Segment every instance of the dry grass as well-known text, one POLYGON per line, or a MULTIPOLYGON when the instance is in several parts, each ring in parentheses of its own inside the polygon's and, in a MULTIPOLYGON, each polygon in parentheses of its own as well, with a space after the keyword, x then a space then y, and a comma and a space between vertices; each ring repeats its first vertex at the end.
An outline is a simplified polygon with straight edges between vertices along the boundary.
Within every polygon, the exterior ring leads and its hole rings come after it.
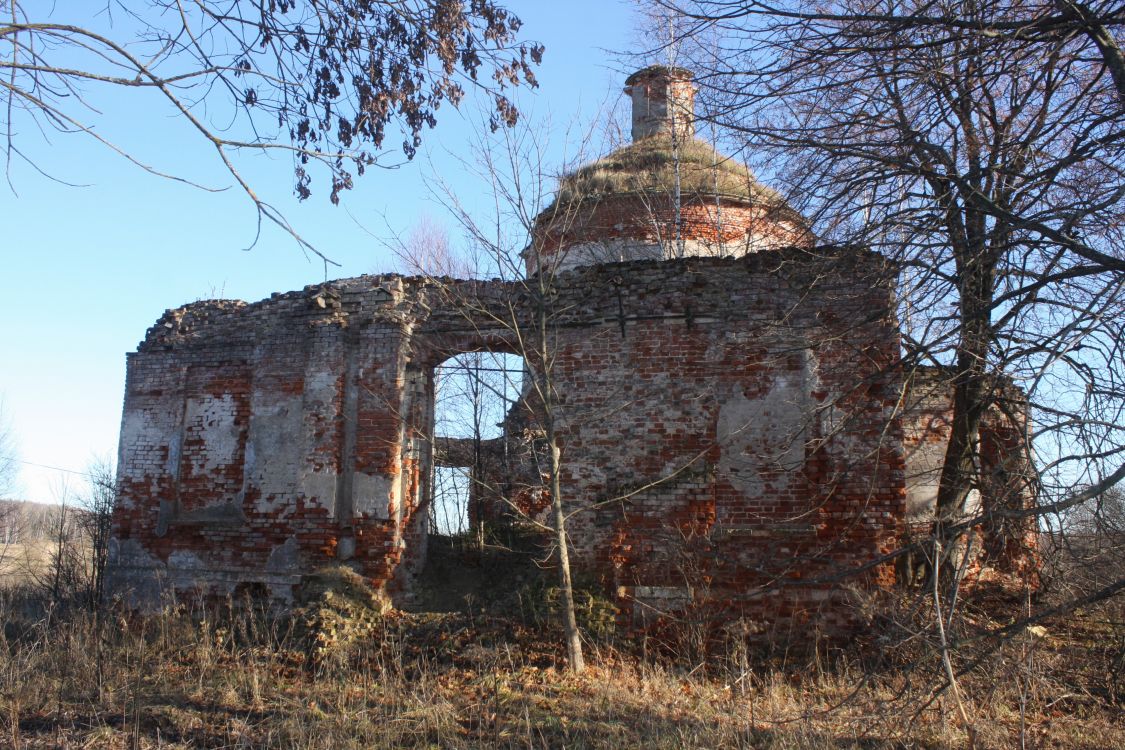
MULTIPOLYGON (((6 624, 0 659, 0 746, 18 748, 72 747, 435 748, 505 747, 520 748, 927 748, 966 747, 968 738, 948 695, 932 695, 941 678, 936 659, 910 640, 889 652, 875 636, 849 650, 820 649, 798 659, 781 650, 756 652, 734 642, 702 663, 652 655, 651 643, 592 644, 592 668, 580 677, 565 673, 555 634, 505 619, 474 614, 385 614, 370 637, 352 641, 334 658, 310 663, 299 629, 246 605, 217 612, 177 605, 152 618, 35 611, 36 601, 8 594, 0 614, 6 624)), ((1106 688, 1107 634, 1098 615, 1048 626, 1047 636, 1016 638, 961 684, 978 748, 1032 747, 1099 748, 1125 746, 1120 699, 1106 688)))
POLYGON ((36 541, 26 544, 14 543, 5 545, 0 551, 0 586, 26 584, 47 574, 53 546, 45 541, 36 541))

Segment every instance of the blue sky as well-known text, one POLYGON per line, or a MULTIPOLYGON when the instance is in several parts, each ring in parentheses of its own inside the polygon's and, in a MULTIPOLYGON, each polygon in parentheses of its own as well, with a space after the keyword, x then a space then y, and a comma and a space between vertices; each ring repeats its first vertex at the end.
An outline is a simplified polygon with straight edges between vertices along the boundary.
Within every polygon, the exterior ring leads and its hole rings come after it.
MULTIPOLYGON (((20 496, 45 503, 57 499, 64 477, 75 490, 83 478, 32 464, 83 471, 93 457, 115 455, 123 392, 125 357, 165 309, 216 295, 250 301, 324 280, 321 262, 305 256, 285 234, 268 227, 251 251, 257 223, 252 205, 234 188, 215 194, 149 175, 83 136, 51 135, 49 143, 27 126, 16 137, 38 168, 81 187, 58 184, 17 160, 9 172, 11 188, 0 182, 0 257, 0 397, 21 458, 20 496)), ((258 191, 280 209, 303 235, 338 264, 331 278, 394 270, 397 263, 376 237, 409 230, 424 215, 443 222, 445 209, 436 203, 426 181, 436 173, 471 207, 486 192, 459 160, 468 158, 477 109, 470 100, 460 112, 444 108, 414 162, 395 170, 370 172, 333 208, 322 191, 300 204, 293 196, 291 162, 286 158, 245 157, 238 163, 258 191)), ((634 12, 630 3, 611 0, 511 0, 505 4, 524 20, 526 35, 547 45, 537 92, 520 99, 546 149, 549 166, 563 167, 567 126, 587 127, 608 109, 624 113, 621 91, 625 76, 638 65, 614 53, 638 51, 634 12)), ((92 92, 103 113, 97 128, 155 167, 214 187, 231 185, 210 148, 156 101, 134 91, 92 92)), ((55 21, 70 21, 62 3, 55 9, 55 21)))

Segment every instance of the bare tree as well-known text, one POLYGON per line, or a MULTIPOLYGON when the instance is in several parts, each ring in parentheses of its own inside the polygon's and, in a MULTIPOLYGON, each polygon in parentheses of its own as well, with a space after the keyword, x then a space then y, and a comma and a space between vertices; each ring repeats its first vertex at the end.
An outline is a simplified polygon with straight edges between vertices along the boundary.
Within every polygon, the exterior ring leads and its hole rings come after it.
MULTIPOLYGON (((550 187, 541 143, 528 128, 516 128, 479 142, 475 163, 465 163, 492 188, 496 213, 482 220, 463 206, 452 192, 438 187, 465 237, 467 248, 463 254, 451 251, 448 237, 440 232, 416 232, 393 248, 415 272, 424 274, 440 291, 445 301, 472 325, 500 332, 507 350, 523 359, 523 373, 504 373, 501 385, 478 382, 495 399, 497 390, 519 389, 519 402, 513 411, 528 421, 530 459, 542 485, 529 490, 542 492, 550 504, 545 519, 531 516, 509 501, 510 510, 551 535, 558 572, 562 622, 570 668, 577 673, 585 669, 582 640, 576 613, 567 520, 573 509, 566 507, 561 479, 563 451, 561 407, 553 374, 555 355, 555 283, 558 270, 557 260, 536 243, 542 237, 534 231, 550 187), (470 281, 462 284, 443 275, 451 272, 468 279, 497 278, 507 283, 510 295, 502 299, 477 295, 478 286, 470 281)), ((567 209, 556 202, 554 210, 561 213, 567 209)))
POLYGON ((823 4, 761 0, 657 0, 657 5, 673 12, 673 18, 696 24, 689 32, 693 37, 713 24, 763 28, 772 24, 798 23, 839 27, 851 26, 859 32, 894 30, 905 31, 923 29, 953 34, 968 31, 989 37, 1003 38, 1020 46, 1057 43, 1061 40, 1085 37, 1096 51, 1120 98, 1125 102, 1125 58, 1117 34, 1125 24, 1125 11, 1113 0, 1095 0, 1086 3, 1075 0, 1032 0, 1015 4, 978 3, 968 8, 960 4, 929 0, 906 7, 883 4, 868 5, 839 3, 823 4), (973 8, 983 9, 987 6, 1000 12, 986 17, 974 13, 973 8))
POLYGON ((934 529, 945 559, 966 527, 966 500, 983 482, 980 431, 983 417, 1000 402, 998 372, 1015 379, 1028 395, 1035 422, 1022 440, 1039 460, 1039 474, 1026 479, 1041 488, 1041 508, 991 508, 993 518, 1026 519, 1030 514, 1051 512, 1094 495, 1072 495, 1076 483, 1106 488, 1125 476, 1125 436, 1119 428, 1122 405, 1120 327, 1125 258, 1121 251, 1125 214, 1125 116, 1114 76, 1112 29, 1122 23, 1120 8, 1105 2, 1059 12, 1054 4, 1020 0, 889 3, 727 2, 664 2, 692 21, 691 34, 707 34, 708 44, 689 47, 709 112, 796 203, 822 238, 874 247, 898 261, 906 364, 934 364, 948 371, 953 395, 952 428, 938 492, 934 529), (1099 27, 1078 23, 1072 14, 1089 11, 1103 20, 1099 27))
POLYGON ((88 597, 90 606, 95 609, 103 599, 106 565, 107 564, 112 515, 116 494, 116 472, 111 462, 105 458, 92 461, 86 472, 88 485, 80 500, 81 511, 78 517, 78 524, 84 537, 84 543, 89 544, 89 574, 88 597))
POLYGON ((325 169, 331 202, 369 167, 394 164, 385 139, 400 129, 402 154, 412 157, 443 102, 457 106, 469 88, 483 88, 493 99, 492 128, 513 124, 519 114, 505 92, 510 87, 536 84, 532 68, 541 58, 542 46, 521 41, 519 19, 492 0, 306 0, 111 1, 93 15, 81 16, 71 8, 4 0, 0 4, 0 113, 9 175, 13 159, 30 159, 25 141, 35 132, 85 135, 152 173, 168 176, 102 135, 96 125, 106 88, 153 91, 211 147, 226 171, 254 204, 259 216, 301 239, 277 211, 261 199, 235 162, 241 151, 276 152, 293 158, 295 191, 302 200, 312 193, 314 163, 325 169))
POLYGON ((50 506, 43 520, 43 532, 49 546, 46 569, 30 571, 53 605, 60 606, 72 603, 76 597, 85 593, 88 576, 87 558, 83 551, 84 544, 79 513, 76 509, 70 488, 65 480, 61 480, 53 489, 57 504, 50 506))
POLYGON ((18 472, 15 441, 11 426, 4 409, 4 401, 0 398, 0 575, 6 574, 12 546, 20 541, 23 523, 20 504, 14 501, 18 472))
POLYGON ((12 499, 15 492, 18 473, 17 454, 15 439, 9 419, 5 411, 3 399, 0 397, 0 500, 12 499))

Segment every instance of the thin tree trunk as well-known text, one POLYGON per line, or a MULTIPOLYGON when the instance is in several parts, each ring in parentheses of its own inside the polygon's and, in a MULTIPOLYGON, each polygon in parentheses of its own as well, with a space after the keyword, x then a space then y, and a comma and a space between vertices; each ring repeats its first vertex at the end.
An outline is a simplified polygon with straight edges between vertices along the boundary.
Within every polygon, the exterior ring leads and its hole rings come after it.
POLYGON ((539 394, 542 404, 549 457, 549 489, 553 515, 553 524, 559 561, 559 581, 563 602, 563 624, 570 668, 576 673, 584 671, 585 666, 581 638, 576 619, 565 516, 562 501, 560 472, 561 454, 558 444, 554 415, 553 386, 550 376, 551 366, 546 304, 548 290, 541 275, 539 280, 538 321, 538 351, 541 382, 539 394))
POLYGON ((568 546, 559 475, 560 461, 560 452, 551 429, 552 434, 548 437, 550 456, 550 489, 555 531, 559 560, 559 577, 564 609, 564 629, 570 667, 576 674, 584 671, 585 665, 580 633, 576 619, 568 546))

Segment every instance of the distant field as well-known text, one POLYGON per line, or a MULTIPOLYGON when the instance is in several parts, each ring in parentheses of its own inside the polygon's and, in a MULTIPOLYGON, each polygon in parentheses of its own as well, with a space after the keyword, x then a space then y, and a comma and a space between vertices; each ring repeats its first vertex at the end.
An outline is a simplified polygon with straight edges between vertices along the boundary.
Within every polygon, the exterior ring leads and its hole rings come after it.
POLYGON ((0 586, 28 582, 41 578, 48 570, 51 557, 51 546, 45 539, 27 544, 9 544, 0 548, 0 586))
POLYGON ((30 582, 45 579, 53 555, 57 552, 59 535, 63 535, 67 552, 79 559, 85 559, 86 540, 82 530, 83 511, 78 508, 18 501, 0 500, 0 586, 30 582))

